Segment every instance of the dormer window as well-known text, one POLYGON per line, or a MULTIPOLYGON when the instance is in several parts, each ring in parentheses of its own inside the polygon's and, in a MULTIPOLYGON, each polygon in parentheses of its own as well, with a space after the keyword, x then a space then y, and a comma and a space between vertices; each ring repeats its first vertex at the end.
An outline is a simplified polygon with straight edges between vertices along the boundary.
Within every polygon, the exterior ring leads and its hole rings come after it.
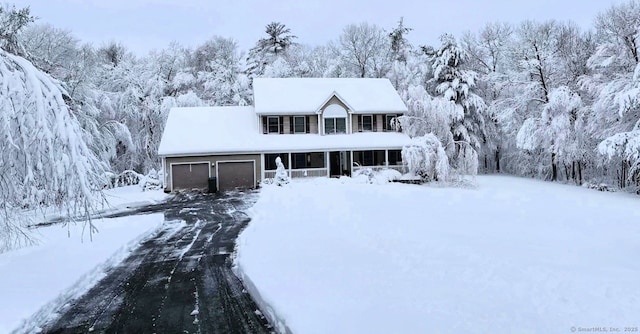
POLYGON ((324 129, 324 134, 334 134, 347 133, 347 112, 345 108, 338 104, 331 104, 326 107, 323 113, 324 129))
POLYGON ((346 118, 326 118, 324 119, 325 123, 325 134, 335 134, 346 133, 346 118))

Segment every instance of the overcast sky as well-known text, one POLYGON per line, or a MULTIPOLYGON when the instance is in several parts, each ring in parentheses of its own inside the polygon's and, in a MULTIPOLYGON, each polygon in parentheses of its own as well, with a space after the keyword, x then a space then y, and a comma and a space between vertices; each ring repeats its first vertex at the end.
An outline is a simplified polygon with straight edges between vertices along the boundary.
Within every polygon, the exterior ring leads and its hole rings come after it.
POLYGON ((498 20, 516 23, 526 19, 572 21, 586 29, 590 28, 596 15, 614 4, 626 2, 622 0, 402 0, 326 0, 321 1, 293 0, 4 0, 21 7, 30 6, 32 13, 42 22, 50 23, 59 28, 69 29, 83 41, 99 45, 113 40, 122 42, 139 56, 151 50, 163 48, 175 40, 186 46, 195 46, 215 35, 234 38, 244 50, 253 46, 258 39, 264 36, 264 26, 271 21, 278 21, 287 25, 298 38, 298 42, 315 45, 324 44, 328 41, 337 38, 345 25, 365 21, 376 24, 386 29, 393 29, 400 17, 404 17, 405 25, 414 29, 408 37, 415 44, 437 45, 438 37, 446 32, 458 35, 468 30, 475 31, 485 23, 498 20))

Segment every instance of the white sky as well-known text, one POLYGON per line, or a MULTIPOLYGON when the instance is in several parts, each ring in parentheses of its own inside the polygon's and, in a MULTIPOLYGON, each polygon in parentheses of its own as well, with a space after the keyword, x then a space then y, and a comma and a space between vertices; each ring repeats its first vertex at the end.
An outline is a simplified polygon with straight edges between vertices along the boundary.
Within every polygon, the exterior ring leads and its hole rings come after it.
POLYGON ((234 38, 244 50, 253 46, 258 39, 264 36, 264 26, 271 21, 278 21, 287 25, 298 38, 298 42, 315 45, 323 44, 338 37, 345 25, 365 21, 376 24, 388 30, 395 27, 399 17, 404 17, 405 25, 414 29, 408 37, 415 44, 437 45, 439 36, 446 31, 457 36, 468 30, 475 31, 488 22, 497 20, 516 23, 526 19, 572 21, 586 29, 590 28, 596 15, 614 4, 625 2, 621 0, 442 0, 438 2, 431 0, 325 0, 321 1, 293 0, 3 0, 10 1, 20 7, 30 6, 32 13, 42 22, 50 23, 59 28, 69 29, 82 40, 97 45, 113 40, 122 42, 137 54, 143 54, 152 49, 161 49, 174 40, 185 46, 195 46, 215 35, 234 38))

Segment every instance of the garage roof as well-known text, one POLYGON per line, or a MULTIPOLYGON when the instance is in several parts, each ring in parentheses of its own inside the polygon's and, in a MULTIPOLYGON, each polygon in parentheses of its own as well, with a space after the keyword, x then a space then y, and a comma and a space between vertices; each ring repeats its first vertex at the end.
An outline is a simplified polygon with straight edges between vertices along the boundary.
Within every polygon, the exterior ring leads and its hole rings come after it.
POLYGON ((253 83, 255 112, 259 114, 283 114, 310 113, 319 112, 320 108, 334 95, 348 105, 351 113, 405 113, 407 108, 389 80, 385 78, 254 78, 253 83))
POLYGON ((337 135, 299 134, 290 134, 264 135, 258 128, 258 118, 255 113, 253 107, 203 107, 191 108, 174 108, 170 110, 158 151, 159 155, 164 156, 245 153, 312 151, 337 150, 366 149, 400 148, 410 141, 409 137, 401 133, 381 132, 360 133, 337 135))

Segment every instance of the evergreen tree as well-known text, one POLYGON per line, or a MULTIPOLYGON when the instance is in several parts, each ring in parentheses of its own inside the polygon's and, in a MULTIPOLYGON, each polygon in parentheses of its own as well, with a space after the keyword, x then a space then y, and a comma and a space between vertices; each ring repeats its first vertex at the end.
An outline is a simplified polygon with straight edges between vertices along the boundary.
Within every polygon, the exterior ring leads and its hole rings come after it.
POLYGON ((290 46, 294 44, 293 40, 297 38, 297 36, 291 34, 291 30, 282 23, 278 22, 271 22, 265 27, 265 31, 268 37, 259 39, 255 46, 249 50, 247 61, 248 67, 246 72, 249 77, 263 76, 266 65, 267 66, 274 62, 278 56, 284 54, 290 46))
POLYGON ((447 149, 451 157, 452 164, 456 167, 460 167, 459 162, 466 160, 467 155, 475 155, 486 135, 485 128, 485 113, 486 106, 482 98, 475 94, 474 89, 476 85, 477 76, 476 72, 465 68, 465 63, 467 59, 467 54, 458 44, 453 36, 445 34, 441 38, 442 44, 432 57, 433 79, 437 85, 436 91, 443 103, 444 111, 449 118, 452 143, 447 143, 447 149))
POLYGON ((398 26, 392 30, 389 34, 391 50, 391 56, 394 61, 398 61, 406 64, 407 59, 409 56, 409 51, 411 50, 411 46, 405 36, 413 29, 405 27, 403 22, 403 18, 401 17, 398 23, 398 26))

